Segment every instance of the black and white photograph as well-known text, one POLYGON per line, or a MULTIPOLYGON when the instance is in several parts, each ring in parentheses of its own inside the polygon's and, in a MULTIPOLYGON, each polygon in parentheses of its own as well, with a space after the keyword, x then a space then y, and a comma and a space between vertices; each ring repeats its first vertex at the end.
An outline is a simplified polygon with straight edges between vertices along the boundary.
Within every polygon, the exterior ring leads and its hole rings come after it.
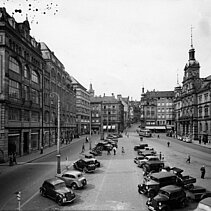
POLYGON ((70 210, 111 211, 211 211, 211 0, 0 0, 0 211, 66 211, 70 210))

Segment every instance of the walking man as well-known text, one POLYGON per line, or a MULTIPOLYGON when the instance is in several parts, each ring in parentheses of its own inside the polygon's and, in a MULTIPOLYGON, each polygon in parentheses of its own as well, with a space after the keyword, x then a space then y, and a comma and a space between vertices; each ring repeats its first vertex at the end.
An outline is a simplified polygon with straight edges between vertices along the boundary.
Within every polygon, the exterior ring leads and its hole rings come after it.
POLYGON ((16 164, 17 164, 16 157, 16 152, 14 152, 13 155, 13 163, 16 164))
POLYGON ((82 148, 82 152, 81 152, 82 154, 85 150, 85 146, 83 142, 82 148))
POLYGON ((186 162, 187 163, 191 164, 190 163, 190 155, 188 154, 186 162))
POLYGON ((160 151, 159 157, 161 161, 162 159, 162 153, 160 151))
POLYGON ((115 154, 116 156, 116 149, 117 151, 116 147, 113 147, 114 156, 115 154))
POLYGON ((170 146, 170 142, 168 140, 167 144, 168 148, 170 146))
POLYGON ((205 175, 206 169, 205 171, 205 166, 203 165, 200 170, 201 172, 201 177, 203 180, 205 175))

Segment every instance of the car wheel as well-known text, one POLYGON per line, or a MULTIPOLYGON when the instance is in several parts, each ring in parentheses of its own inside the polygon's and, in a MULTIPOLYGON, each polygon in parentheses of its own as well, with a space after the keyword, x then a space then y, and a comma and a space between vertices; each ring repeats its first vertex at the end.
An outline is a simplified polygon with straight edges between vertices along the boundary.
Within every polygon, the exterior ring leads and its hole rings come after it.
POLYGON ((47 196, 46 195, 46 191, 43 189, 41 189, 40 192, 43 197, 47 196))
POLYGON ((78 187, 76 183, 74 183, 71 185, 71 189, 76 190, 78 187))
POLYGON ((187 203, 186 204, 186 199, 184 199, 180 201, 180 207, 183 208, 185 207, 187 203))
POLYGON ((56 203, 60 206, 63 204, 62 199, 60 196, 57 196, 56 201, 56 203))

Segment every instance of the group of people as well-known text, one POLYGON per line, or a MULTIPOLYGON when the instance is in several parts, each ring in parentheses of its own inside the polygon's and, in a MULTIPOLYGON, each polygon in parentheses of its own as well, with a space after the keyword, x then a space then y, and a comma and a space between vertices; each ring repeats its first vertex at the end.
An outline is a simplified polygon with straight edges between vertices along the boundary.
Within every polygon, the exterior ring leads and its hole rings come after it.
MULTIPOLYGON (((113 150, 114 155, 116 155, 117 149, 114 145, 113 150)), ((121 152, 122 150, 122 154, 126 153, 125 152, 125 150, 123 146, 121 152)), ((110 150, 108 148, 107 154, 109 155, 110 154, 110 150)))

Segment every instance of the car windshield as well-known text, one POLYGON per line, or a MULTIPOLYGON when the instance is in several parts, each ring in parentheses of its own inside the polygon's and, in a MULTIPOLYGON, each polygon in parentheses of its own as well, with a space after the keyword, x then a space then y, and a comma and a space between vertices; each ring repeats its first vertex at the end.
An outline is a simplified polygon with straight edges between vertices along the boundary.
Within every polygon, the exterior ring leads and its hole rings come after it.
POLYGON ((160 189, 159 194, 166 195, 168 197, 171 195, 167 192, 163 190, 161 190, 160 189))
POLYGON ((95 162, 93 161, 87 161, 88 164, 95 164, 95 162))
POLYGON ((59 183, 54 186, 56 190, 66 187, 65 183, 64 182, 60 182, 62 183, 59 183))

